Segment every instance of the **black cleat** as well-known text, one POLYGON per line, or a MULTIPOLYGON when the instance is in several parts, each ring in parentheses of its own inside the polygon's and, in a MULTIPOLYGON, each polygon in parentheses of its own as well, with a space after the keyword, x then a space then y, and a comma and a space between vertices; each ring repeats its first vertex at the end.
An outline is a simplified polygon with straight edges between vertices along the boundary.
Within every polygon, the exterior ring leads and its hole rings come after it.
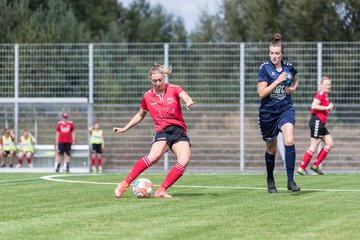
POLYGON ((274 179, 267 179, 268 192, 271 193, 277 193, 277 188, 276 188, 274 179))
POLYGON ((66 168, 66 173, 69 173, 70 171, 69 165, 67 165, 66 168))
POLYGON ((57 167, 55 171, 57 172, 55 173, 59 173, 60 171, 61 170, 57 167))
POLYGON ((5 168, 6 166, 6 164, 2 164, 1 167, 1 168, 5 168))
POLYGON ((10 168, 13 168, 13 164, 10 164, 10 168))
POLYGON ((312 167, 311 165, 311 170, 312 170, 318 174, 320 175, 324 175, 324 171, 323 173, 320 168, 313 165, 312 167))
POLYGON ((299 186, 298 187, 294 181, 288 181, 288 182, 287 186, 288 190, 295 192, 300 191, 301 189, 299 186))

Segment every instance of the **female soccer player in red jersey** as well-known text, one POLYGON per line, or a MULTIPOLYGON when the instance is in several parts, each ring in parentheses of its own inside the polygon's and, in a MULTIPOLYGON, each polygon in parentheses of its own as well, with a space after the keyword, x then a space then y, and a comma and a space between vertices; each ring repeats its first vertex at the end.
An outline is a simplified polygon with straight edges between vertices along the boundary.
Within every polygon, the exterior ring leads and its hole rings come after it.
POLYGON ((329 111, 332 111, 333 107, 333 103, 329 102, 328 95, 331 89, 331 80, 328 76, 324 76, 321 81, 320 90, 316 92, 316 93, 311 106, 311 117, 309 123, 311 137, 310 142, 310 146, 304 155, 300 166, 299 167, 297 172, 302 175, 307 175, 306 168, 319 145, 322 140, 325 145, 319 153, 315 162, 311 169, 320 175, 324 174, 319 167, 326 157, 329 151, 333 148, 334 144, 332 137, 325 126, 327 121, 329 111))
POLYGON ((173 151, 177 158, 177 163, 168 174, 164 181, 155 193, 155 197, 160 198, 173 198, 165 191, 170 187, 182 176, 190 159, 191 152, 190 149, 190 140, 186 134, 187 130, 181 109, 180 99, 185 102, 187 110, 195 103, 190 96, 179 86, 171 84, 165 83, 165 77, 171 74, 171 69, 159 64, 155 64, 150 70, 148 75, 153 87, 143 95, 140 110, 128 123, 124 128, 114 127, 113 131, 117 133, 122 133, 133 127, 143 120, 147 112, 152 116, 155 126, 152 146, 148 155, 139 159, 125 179, 119 183, 114 193, 117 198, 121 197, 127 189, 132 181, 144 171, 151 166, 160 160, 163 154, 169 150, 173 151))

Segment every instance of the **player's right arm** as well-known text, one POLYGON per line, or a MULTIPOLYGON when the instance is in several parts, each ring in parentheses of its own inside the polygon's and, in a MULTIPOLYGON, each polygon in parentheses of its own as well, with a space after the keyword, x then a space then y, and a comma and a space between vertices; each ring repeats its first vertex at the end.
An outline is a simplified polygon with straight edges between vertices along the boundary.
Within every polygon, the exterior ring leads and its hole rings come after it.
POLYGON ((55 147, 57 150, 58 146, 59 132, 60 131, 56 131, 55 142, 55 147))
POLYGON ((315 98, 314 98, 312 103, 311 105, 311 109, 318 111, 332 111, 333 108, 333 104, 331 103, 327 106, 323 106, 321 105, 321 101, 319 99, 315 98))
POLYGON ((259 81, 258 84, 258 94, 261 99, 262 99, 268 96, 276 87, 276 86, 285 81, 286 81, 286 72, 282 72, 284 73, 280 74, 278 78, 273 82, 272 82, 269 86, 267 82, 263 81, 259 81))
POLYGON ((139 112, 136 114, 134 116, 125 127, 121 128, 117 127, 114 127, 113 130, 116 133, 121 133, 125 132, 129 129, 136 125, 143 120, 147 112, 141 108, 140 108, 139 112))

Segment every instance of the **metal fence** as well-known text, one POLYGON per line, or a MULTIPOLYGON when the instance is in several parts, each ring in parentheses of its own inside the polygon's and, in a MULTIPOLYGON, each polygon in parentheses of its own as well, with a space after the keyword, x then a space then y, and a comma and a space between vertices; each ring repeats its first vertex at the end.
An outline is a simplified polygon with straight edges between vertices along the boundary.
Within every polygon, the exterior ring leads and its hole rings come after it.
MULTIPOLYGON (((123 43, 118 44, 32 44, 0 45, 0 67, 1 71, 0 98, 0 126, 14 128, 18 132, 25 128, 35 131, 41 145, 52 143, 55 135, 55 125, 61 111, 68 111, 76 126, 79 144, 87 144, 88 118, 99 121, 105 133, 106 148, 104 155, 105 168, 109 171, 128 170, 137 159, 148 153, 151 142, 153 124, 150 116, 137 126, 121 136, 112 134, 111 127, 125 125, 138 110, 142 95, 152 86, 146 76, 153 62, 172 64, 173 72, 169 82, 180 85, 199 103, 190 111, 183 110, 192 143, 192 159, 189 169, 196 171, 229 171, 260 170, 264 169, 263 158, 265 145, 261 138, 257 123, 257 116, 259 100, 257 93, 257 73, 259 65, 268 59, 268 43, 213 43, 129 44, 123 43), (60 102, 65 98, 87 98, 91 108, 60 102), (45 104, 25 102, 31 98, 50 98, 54 101, 45 104)), ((324 43, 300 42, 298 43, 285 43, 285 60, 293 63, 298 72, 300 84, 293 96, 297 120, 295 131, 295 140, 298 164, 309 145, 309 131, 307 125, 311 103, 320 79, 323 74, 329 75, 333 80, 333 86, 330 98, 335 106, 334 111, 329 114, 328 128, 334 137, 335 147, 329 154, 323 166, 330 169, 360 170, 359 116, 360 86, 359 82, 360 42, 328 42, 324 43)), ((175 163, 174 155, 170 154, 168 163, 152 167, 160 170, 175 163)), ((282 160, 277 155, 277 168, 283 168, 282 160)))

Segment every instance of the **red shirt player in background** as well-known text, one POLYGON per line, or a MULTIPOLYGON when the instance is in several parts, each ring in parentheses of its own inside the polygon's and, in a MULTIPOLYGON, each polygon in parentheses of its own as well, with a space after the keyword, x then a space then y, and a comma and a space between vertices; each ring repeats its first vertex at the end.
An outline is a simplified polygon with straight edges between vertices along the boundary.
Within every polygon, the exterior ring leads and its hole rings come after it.
POLYGON ((76 143, 75 142, 75 127, 73 123, 73 122, 68 120, 68 114, 63 112, 62 116, 62 120, 57 123, 56 130, 55 146, 57 146, 57 151, 59 156, 55 158, 57 162, 56 172, 60 172, 60 168, 61 158, 63 157, 64 161, 66 165, 66 172, 69 172, 70 164, 70 159, 71 145, 76 143))
POLYGON ((324 174, 319 167, 326 157, 328 153, 334 145, 333 139, 328 131, 325 126, 328 116, 328 112, 333 110, 333 103, 329 102, 328 95, 331 89, 331 80, 328 76, 324 76, 321 81, 320 90, 316 92, 316 93, 311 106, 311 118, 309 122, 309 125, 311 133, 310 147, 305 153, 302 161, 299 167, 297 172, 302 175, 307 175, 306 168, 319 145, 322 140, 325 145, 319 153, 315 162, 311 169, 318 174, 322 175, 324 174))
POLYGON ((139 159, 128 175, 118 186, 115 190, 115 197, 120 198, 129 186, 131 182, 135 180, 141 173, 154 164, 159 161, 163 154, 170 149, 177 156, 177 163, 168 174, 161 185, 155 193, 155 197, 160 198, 173 198, 165 191, 170 187, 182 176, 190 159, 191 152, 190 149, 190 140, 186 134, 187 130, 181 109, 180 99, 185 102, 187 110, 195 103, 192 99, 180 86, 169 84, 165 82, 165 77, 171 74, 171 69, 159 64, 155 64, 150 70, 148 75, 153 87, 143 95, 140 110, 129 122, 124 128, 114 127, 113 131, 117 133, 123 133, 143 120, 147 112, 150 112, 155 124, 152 147, 149 154, 139 159))

